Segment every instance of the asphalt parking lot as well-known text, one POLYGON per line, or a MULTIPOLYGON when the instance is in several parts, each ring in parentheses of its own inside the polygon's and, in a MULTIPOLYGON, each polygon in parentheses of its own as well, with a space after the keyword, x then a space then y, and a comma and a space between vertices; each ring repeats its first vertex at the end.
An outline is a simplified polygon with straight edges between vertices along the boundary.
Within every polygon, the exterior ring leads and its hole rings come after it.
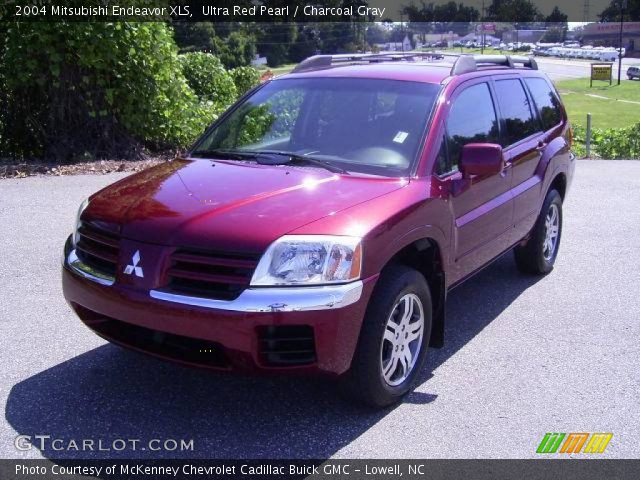
MULTIPOLYGON (((547 73, 552 80, 558 81, 590 76, 591 65, 592 61, 581 59, 567 59, 547 57, 535 57, 537 64, 538 62, 539 69, 547 73)), ((640 59, 636 58, 622 58, 622 64, 621 79, 627 82, 626 72, 629 66, 640 64, 640 59)), ((612 75, 614 82, 617 82, 618 70, 618 64, 616 61, 612 66, 612 75)))
POLYGON ((0 180, 0 227, 4 257, 0 265, 0 337, 2 341, 0 400, 5 414, 0 426, 0 458, 111 458, 115 457, 294 458, 532 458, 545 432, 612 432, 614 436, 603 457, 636 459, 640 454, 640 320, 640 236, 640 161, 582 161, 578 163, 575 180, 565 205, 564 233, 556 270, 542 279, 518 274, 509 254, 449 294, 445 349, 432 350, 419 387, 400 406, 380 412, 363 411, 341 401, 329 383, 309 378, 258 378, 221 375, 169 364, 112 346, 95 336, 76 319, 62 297, 60 282, 60 254, 78 205, 84 197, 123 175, 52 177, 0 180), (53 438, 103 440, 107 446, 114 439, 194 439, 193 452, 110 451, 94 452, 17 450, 13 442, 17 435, 49 435, 53 438))

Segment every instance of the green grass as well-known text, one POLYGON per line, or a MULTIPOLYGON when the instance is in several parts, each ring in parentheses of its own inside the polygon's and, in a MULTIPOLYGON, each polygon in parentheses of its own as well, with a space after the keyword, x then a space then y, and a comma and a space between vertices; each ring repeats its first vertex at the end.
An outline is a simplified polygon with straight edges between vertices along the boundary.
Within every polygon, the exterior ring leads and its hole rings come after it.
POLYGON ((589 78, 568 80, 554 82, 561 94, 571 122, 586 126, 587 113, 592 113, 592 128, 604 129, 609 128, 621 128, 630 126, 640 121, 640 103, 626 103, 618 100, 627 100, 640 102, 640 82, 624 80, 619 86, 614 82, 613 86, 603 82, 594 82, 594 86, 589 88, 589 78), (606 98, 589 97, 588 94, 597 96, 606 98))
POLYGON ((259 70, 261 73, 270 70, 275 76, 280 75, 287 73, 288 73, 298 64, 294 63, 290 63, 292 64, 287 64, 276 67, 260 67, 259 70))

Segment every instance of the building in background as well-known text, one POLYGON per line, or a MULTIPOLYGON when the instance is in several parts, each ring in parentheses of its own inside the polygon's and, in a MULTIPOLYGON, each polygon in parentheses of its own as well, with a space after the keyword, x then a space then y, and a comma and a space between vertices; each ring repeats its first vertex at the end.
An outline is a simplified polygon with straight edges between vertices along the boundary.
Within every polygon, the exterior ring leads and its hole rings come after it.
POLYGON ((410 51, 413 49, 412 44, 407 34, 405 36, 402 42, 391 42, 381 43, 375 44, 379 51, 383 52, 392 51, 410 51))
MULTIPOLYGON (((581 33, 580 41, 584 45, 605 46, 618 47, 620 32, 620 23, 593 23, 585 25, 581 33)), ((623 26, 622 45, 626 50, 626 55, 640 57, 640 22, 625 22, 623 26)))
POLYGON ((519 42, 524 43, 536 43, 540 41, 544 37, 547 32, 547 29, 521 29, 517 30, 511 30, 503 32, 502 41, 508 43, 512 42, 513 43, 519 42))

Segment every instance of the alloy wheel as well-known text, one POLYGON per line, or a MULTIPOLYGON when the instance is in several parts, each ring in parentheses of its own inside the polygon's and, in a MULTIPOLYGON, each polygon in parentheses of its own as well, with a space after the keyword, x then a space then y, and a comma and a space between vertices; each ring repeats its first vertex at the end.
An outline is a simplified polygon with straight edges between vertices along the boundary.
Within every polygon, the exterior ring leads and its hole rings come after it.
POLYGON ((550 261, 554 255, 557 247, 559 230, 560 218, 558 207, 557 205, 552 203, 547 213, 545 220, 545 237, 543 245, 543 255, 546 261, 550 261))
POLYGON ((382 375, 386 383, 391 386, 398 386, 409 377, 418 359, 422 345, 424 329, 424 311, 422 303, 419 297, 412 293, 403 295, 394 306, 386 324, 382 341, 380 358, 382 375))

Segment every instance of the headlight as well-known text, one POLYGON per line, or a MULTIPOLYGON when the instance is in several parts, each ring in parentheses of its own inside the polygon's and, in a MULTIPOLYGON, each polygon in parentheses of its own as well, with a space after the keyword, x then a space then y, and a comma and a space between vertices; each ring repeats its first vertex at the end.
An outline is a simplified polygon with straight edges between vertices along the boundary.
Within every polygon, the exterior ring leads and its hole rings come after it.
POLYGON ((356 237, 315 235, 285 235, 270 245, 258 264, 251 281, 251 285, 257 286, 341 283, 359 279, 361 272, 362 254, 361 239, 356 237))
POLYGON ((87 197, 80 205, 77 212, 74 225, 73 236, 73 243, 75 247, 79 239, 78 230, 80 226, 80 217, 83 212, 87 207, 89 203, 89 199, 87 197))

